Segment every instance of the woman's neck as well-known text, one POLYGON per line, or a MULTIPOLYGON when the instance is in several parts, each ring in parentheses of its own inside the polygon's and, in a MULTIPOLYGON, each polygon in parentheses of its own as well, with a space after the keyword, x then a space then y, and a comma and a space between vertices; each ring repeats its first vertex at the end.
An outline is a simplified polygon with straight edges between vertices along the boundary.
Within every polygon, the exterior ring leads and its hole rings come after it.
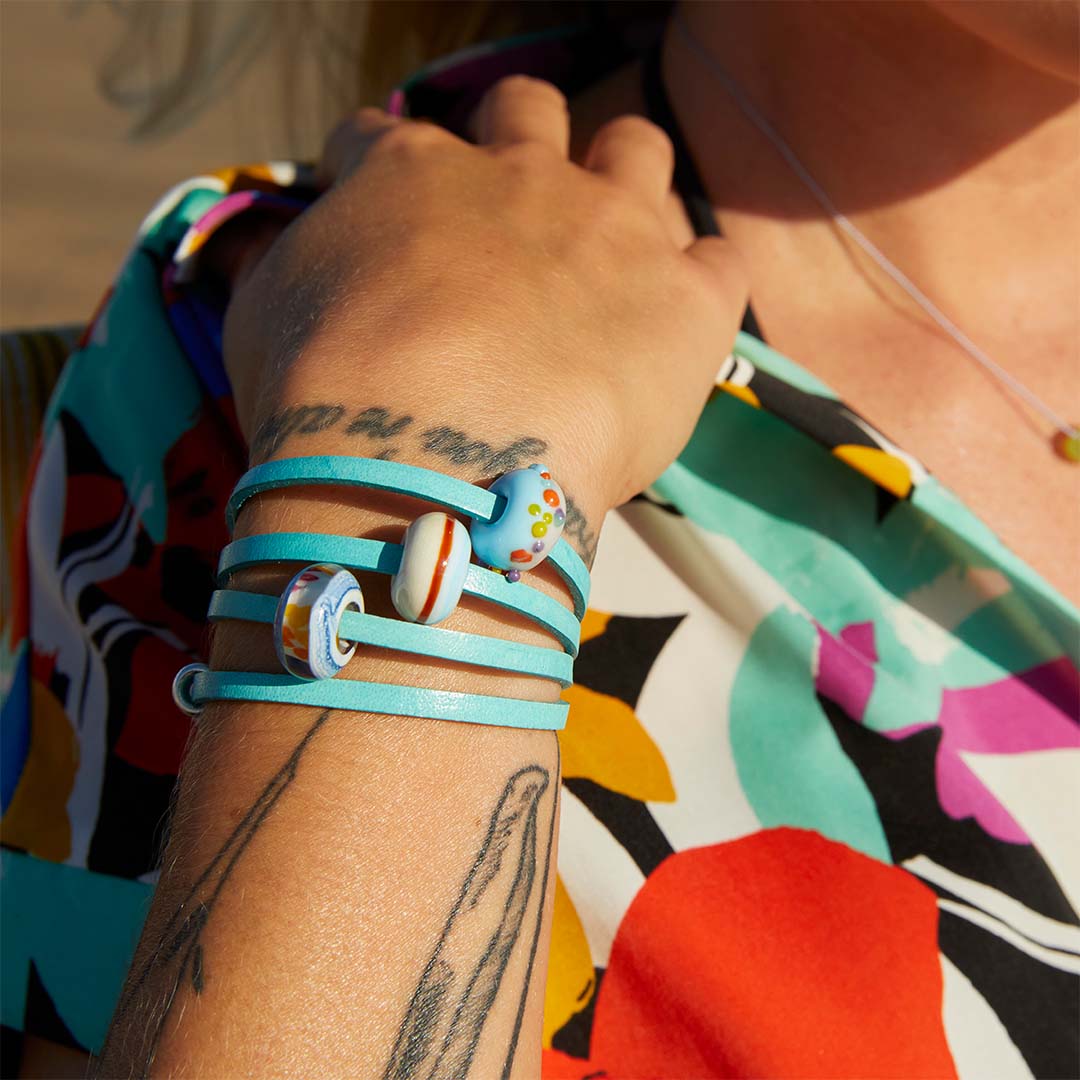
MULTIPOLYGON (((685 31, 728 72, 827 187, 845 211, 866 209, 911 197, 979 166, 1011 184, 1037 179, 1041 172, 1076 163, 1077 85, 1041 72, 1010 56, 921 3, 866 3, 858 2, 686 4, 679 11, 685 31), (1022 140, 1029 147, 1028 176, 1011 171, 1018 163, 1000 161, 1001 152, 1022 140)), ((668 32, 668 58, 681 68, 680 82, 693 83, 698 91, 684 103, 708 115, 727 95, 704 61, 674 25, 668 32)))
POLYGON ((921 3, 688 3, 681 8, 682 24, 668 27, 663 64, 668 88, 715 206, 733 214, 817 222, 824 214, 810 193, 736 106, 702 53, 714 58, 781 135, 843 213, 853 217, 890 258, 939 299, 967 306, 958 294, 957 266, 978 257, 986 274, 1025 272, 1025 260, 1046 270, 1052 254, 1075 261, 1075 246, 1063 241, 1063 229, 1076 228, 1080 110, 1077 85, 1020 62, 921 3), (997 237, 973 236, 993 222, 997 237))

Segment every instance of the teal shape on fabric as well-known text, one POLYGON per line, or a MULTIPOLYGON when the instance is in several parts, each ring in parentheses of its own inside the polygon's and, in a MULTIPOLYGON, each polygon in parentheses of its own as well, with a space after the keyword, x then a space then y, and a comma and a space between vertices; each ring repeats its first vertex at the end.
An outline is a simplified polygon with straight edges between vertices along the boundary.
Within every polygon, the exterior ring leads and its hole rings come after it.
POLYGON ((59 1015, 73 1035, 84 1046, 96 1052, 102 1045, 150 903, 151 885, 51 862, 5 849, 0 854, 4 896, 0 914, 3 943, 0 1019, 2 1023, 19 1030, 23 1029, 26 988, 30 962, 34 962, 59 1015))
POLYGON ((934 482, 916 489, 915 504, 951 529, 954 534, 962 535, 971 546, 984 556, 985 563, 1001 569, 1013 584, 1013 594, 1004 596, 976 611, 957 628, 957 634, 974 648, 989 656, 1009 658, 1009 670, 1016 672, 1064 655, 1080 667, 1080 610, 1002 543, 1000 539, 947 489, 934 482), (1021 636, 1015 628, 1026 620, 1030 623, 1030 632, 1021 636))
POLYGON ((141 506, 141 521, 154 541, 160 543, 165 537, 167 506, 163 465, 166 454, 181 435, 196 423, 203 401, 202 386, 172 332, 161 292, 159 262, 151 254, 178 242, 189 225, 223 196, 218 192, 197 190, 188 194, 150 230, 126 261, 89 344, 70 358, 51 401, 43 428, 46 437, 61 411, 68 411, 77 419, 109 468, 121 478, 131 503, 141 506))
POLYGON ((733 685, 729 709, 731 746, 742 789, 764 828, 788 826, 810 829, 886 863, 892 860, 873 797, 855 766, 844 752, 814 694, 813 665, 818 632, 806 618, 782 607, 765 618, 755 629, 733 685))
MULTIPOLYGON (((836 634, 852 623, 873 622, 879 665, 902 690, 907 723, 934 721, 942 686, 974 686, 1061 655, 1063 648, 1033 623, 1025 634, 1023 617, 1016 619, 1017 601, 1053 620, 1054 610, 1015 573, 1019 560, 999 562, 994 553, 1004 551, 988 530, 932 479, 927 480, 922 503, 898 502, 880 519, 877 488, 872 482, 782 420, 722 393, 710 401, 681 457, 653 484, 653 490, 707 531, 730 537, 826 629, 836 634), (953 640, 945 661, 925 662, 912 653, 895 630, 896 608, 915 590, 974 567, 991 567, 1004 573, 1015 589, 943 632, 953 640)), ((875 724, 892 725, 885 717, 897 710, 875 708, 875 724)), ((1070 617, 1065 612, 1053 624, 1067 637, 1070 617)))
POLYGON ((733 537, 755 559, 812 611, 833 612, 845 623, 860 617, 858 612, 839 609, 856 595, 880 588, 897 598, 928 583, 955 563, 954 557, 940 545, 928 541, 927 531, 934 525, 905 502, 895 506, 882 522, 878 520, 877 488, 872 482, 784 421, 726 394, 718 394, 706 406, 691 439, 677 461, 654 486, 702 527, 733 537), (836 576, 811 572, 812 565, 832 552, 837 568, 865 579, 858 590, 836 590, 836 576))
POLYGON ((137 246, 162 257, 170 257, 189 227, 196 222, 226 195, 225 185, 220 179, 209 176, 198 176, 177 184, 160 199, 145 217, 140 227, 137 246))
MULTIPOLYGON (((852 623, 873 622, 880 665, 904 691, 902 724, 935 719, 941 690, 939 673, 918 661, 900 642, 889 623, 888 612, 908 590, 929 582, 953 564, 920 537, 895 535, 914 526, 898 524, 877 525, 874 486, 783 422, 724 394, 711 401, 683 455, 658 480, 653 488, 703 530, 732 538, 739 547, 827 630, 836 635, 852 623)), ((909 507, 898 506, 893 513, 912 512, 909 507)))

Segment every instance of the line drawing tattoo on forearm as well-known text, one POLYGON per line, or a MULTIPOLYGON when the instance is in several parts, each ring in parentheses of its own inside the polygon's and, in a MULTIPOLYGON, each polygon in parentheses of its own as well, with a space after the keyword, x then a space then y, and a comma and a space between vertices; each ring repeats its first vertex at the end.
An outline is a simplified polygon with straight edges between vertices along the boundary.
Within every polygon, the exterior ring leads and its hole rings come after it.
POLYGON ((159 935, 158 945, 125 986, 99 1059, 99 1076, 107 1066, 111 1076, 119 1063, 112 1060, 115 1051, 130 1061, 131 1075, 145 1076, 152 1065, 166 1021, 187 979, 196 994, 202 994, 207 976, 201 937, 215 905, 234 870, 253 839, 297 775, 299 765, 313 738, 332 713, 328 710, 321 712, 280 769, 270 780, 207 866, 195 881, 159 935), (137 1053, 129 1056, 126 1047, 118 1049, 113 1042, 120 1028, 125 1028, 124 1041, 131 1035, 142 1040, 137 1053))
MULTIPOLYGON (((534 763, 512 774, 491 816, 486 835, 420 979, 399 1030, 383 1080, 462 1080, 468 1073, 483 1028, 518 939, 534 892, 537 874, 539 805, 550 784, 550 771, 534 763)), ((542 880, 524 984, 502 1074, 508 1078, 512 1065, 541 928, 556 816, 553 804, 543 861, 542 880)))

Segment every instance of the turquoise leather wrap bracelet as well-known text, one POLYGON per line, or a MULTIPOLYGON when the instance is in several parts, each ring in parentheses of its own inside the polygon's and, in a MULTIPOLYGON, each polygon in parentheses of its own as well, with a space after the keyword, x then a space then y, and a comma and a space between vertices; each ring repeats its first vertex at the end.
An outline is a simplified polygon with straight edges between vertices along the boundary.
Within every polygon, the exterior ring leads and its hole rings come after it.
POLYGON ((562 536, 569 512, 562 489, 542 463, 504 473, 488 490, 428 469, 378 459, 320 456, 274 461, 251 469, 241 478, 228 502, 226 518, 231 533, 243 503, 260 493, 292 486, 331 485, 369 488, 424 500, 441 508, 421 515, 406 529, 402 544, 339 535, 277 533, 233 539, 221 552, 208 618, 271 624, 275 649, 285 674, 210 671, 204 663, 188 665, 174 678, 173 695, 178 707, 195 716, 208 701, 270 702, 530 729, 557 730, 564 726, 569 706, 565 701, 554 703, 336 678, 360 650, 381 648, 555 681, 563 688, 570 686, 589 592, 589 570, 562 536), (450 617, 464 593, 528 618, 556 638, 562 650, 439 628, 433 625, 450 617), (241 570, 267 564, 300 564, 279 598, 227 588, 232 576, 241 570), (390 598, 401 621, 369 614, 355 570, 389 576, 390 598), (521 574, 548 559, 566 582, 572 598, 573 612, 544 592, 520 583, 521 574), (472 518, 471 534, 453 513, 472 518))
MULTIPOLYGON (((234 528, 237 514, 246 501, 262 492, 293 486, 340 486, 361 487, 415 497, 467 516, 482 523, 491 523, 499 518, 506 504, 503 496, 470 483, 426 468, 386 460, 332 456, 311 456, 277 460, 253 467, 240 478, 228 502, 226 516, 230 533, 234 528)), ((572 596, 575 616, 580 622, 587 608, 590 578, 588 569, 578 554, 563 538, 552 547, 548 560, 564 579, 572 596)), ((332 560, 330 555, 322 555, 318 561, 332 560)))
POLYGON ((485 725, 541 730, 558 730, 564 727, 569 707, 566 702, 542 703, 517 699, 340 679, 304 681, 291 676, 244 672, 208 671, 204 665, 190 665, 179 672, 174 685, 174 696, 182 709, 195 714, 209 701, 270 702, 354 711, 446 720, 485 725))
MULTIPOLYGON (((338 634, 341 638, 359 645, 396 650, 483 667, 555 680, 564 688, 572 685, 573 658, 565 651, 507 641, 487 636, 425 626, 363 613, 348 611, 342 617, 338 634)), ((211 621, 230 619, 274 625, 277 597, 231 590, 218 590, 212 594, 208 615, 211 621)))
MULTIPOLYGON (((357 570, 395 574, 400 563, 402 546, 390 542, 340 536, 299 533, 281 533, 252 536, 233 541, 222 550, 218 568, 218 584, 224 588, 233 573, 245 568, 267 563, 289 562, 306 563, 326 562, 357 570)), ((553 634, 568 654, 577 656, 581 625, 570 611, 553 598, 522 583, 510 584, 501 575, 474 564, 469 567, 464 592, 521 614, 553 634)))

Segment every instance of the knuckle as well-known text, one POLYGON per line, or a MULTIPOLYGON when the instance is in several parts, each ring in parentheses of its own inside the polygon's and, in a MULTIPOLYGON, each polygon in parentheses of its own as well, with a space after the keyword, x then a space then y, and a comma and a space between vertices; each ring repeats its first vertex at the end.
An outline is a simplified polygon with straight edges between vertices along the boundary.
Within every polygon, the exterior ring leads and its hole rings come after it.
POLYGON ((404 121, 388 128, 380 134, 376 142, 376 149, 381 152, 394 155, 411 156, 422 152, 440 144, 446 137, 446 133, 436 125, 428 121, 404 121))
POLYGON ((566 100, 561 91, 550 82, 523 74, 512 74, 499 79, 488 92, 494 100, 517 100, 528 97, 535 100, 545 98, 565 106, 566 100))
POLYGON ((550 169, 551 165, 562 160, 556 151, 545 143, 533 140, 523 140, 501 145, 492 148, 495 156, 516 172, 529 175, 550 169))
POLYGON ((647 118, 632 114, 626 114, 608 121, 600 130, 597 137, 648 144, 670 157, 674 156, 673 144, 665 131, 647 118))

